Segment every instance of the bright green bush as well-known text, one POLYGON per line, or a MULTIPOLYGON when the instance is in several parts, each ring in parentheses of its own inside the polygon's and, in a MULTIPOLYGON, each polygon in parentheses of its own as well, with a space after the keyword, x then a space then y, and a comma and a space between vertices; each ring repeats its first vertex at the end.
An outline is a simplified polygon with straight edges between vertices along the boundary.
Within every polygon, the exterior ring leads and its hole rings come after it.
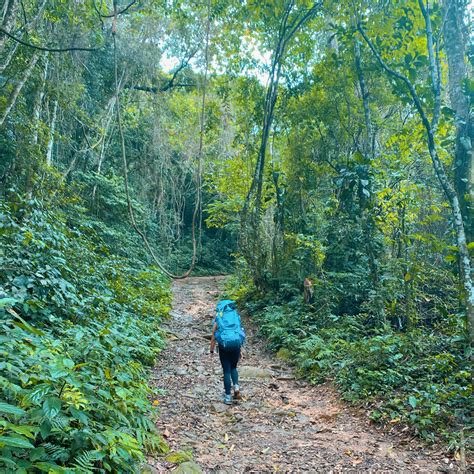
POLYGON ((132 472, 148 451, 167 451, 167 446, 156 431, 153 422, 152 393, 147 383, 147 366, 152 365, 163 344, 159 323, 168 313, 170 301, 169 281, 154 268, 146 268, 138 261, 111 254, 109 248, 97 235, 90 220, 77 207, 75 213, 52 212, 42 209, 38 202, 25 202, 18 199, 14 204, 2 206, 0 225, 3 248, 0 305, 0 471, 7 472, 132 472))

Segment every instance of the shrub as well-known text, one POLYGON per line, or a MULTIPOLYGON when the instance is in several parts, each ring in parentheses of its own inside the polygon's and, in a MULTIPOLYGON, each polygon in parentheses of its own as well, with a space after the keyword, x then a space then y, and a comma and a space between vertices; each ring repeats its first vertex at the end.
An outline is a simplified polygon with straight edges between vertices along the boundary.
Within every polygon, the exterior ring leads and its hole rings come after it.
POLYGON ((153 410, 150 400, 153 394, 147 383, 147 366, 152 364, 163 345, 159 323, 168 313, 170 301, 169 281, 155 268, 146 268, 138 260, 114 255, 94 231, 86 215, 77 210, 74 223, 61 212, 42 209, 38 202, 25 203, 19 200, 13 206, 2 205, 1 226, 3 247, 6 251, 1 264, 4 269, 1 279, 0 319, 0 469, 4 472, 132 472, 148 451, 166 452, 167 446, 156 431, 152 420, 153 410))
POLYGON ((371 317, 363 313, 352 315, 331 313, 335 305, 320 305, 316 308, 303 304, 298 297, 286 303, 272 304, 271 301, 278 301, 278 295, 266 295, 266 298, 251 299, 241 298, 246 310, 258 324, 261 335, 267 339, 270 349, 286 353, 300 375, 317 384, 332 379, 346 400, 369 407, 370 415, 374 420, 410 426, 415 433, 430 441, 441 439, 451 450, 459 447, 459 435, 461 427, 465 426, 473 408, 469 361, 465 354, 465 337, 455 332, 448 324, 444 332, 438 327, 421 326, 404 332, 384 323, 375 326, 371 317))

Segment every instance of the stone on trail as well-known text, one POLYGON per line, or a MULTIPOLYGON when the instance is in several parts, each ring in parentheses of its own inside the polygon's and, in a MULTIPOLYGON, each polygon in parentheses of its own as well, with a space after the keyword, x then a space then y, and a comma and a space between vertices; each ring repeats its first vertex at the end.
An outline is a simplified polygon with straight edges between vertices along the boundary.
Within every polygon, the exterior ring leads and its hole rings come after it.
POLYGON ((203 471, 204 472, 196 462, 192 461, 188 461, 179 465, 177 469, 172 472, 174 472, 178 474, 203 474, 203 471))
POLYGON ((284 374, 279 374, 276 378, 279 380, 286 381, 290 380, 294 380, 295 378, 295 376, 293 374, 289 373, 282 373, 284 374))
POLYGON ((231 405, 227 405, 222 402, 218 403, 212 403, 211 408, 211 410, 215 413, 222 413, 226 412, 228 408, 231 405))
POLYGON ((243 366, 238 368, 239 375, 242 379, 246 378, 253 379, 251 378, 263 379, 267 379, 273 376, 274 374, 272 370, 264 368, 248 366, 243 366))
POLYGON ((188 451, 177 451, 169 453, 168 453, 165 458, 168 462, 175 464, 183 463, 185 462, 192 461, 192 453, 188 451))

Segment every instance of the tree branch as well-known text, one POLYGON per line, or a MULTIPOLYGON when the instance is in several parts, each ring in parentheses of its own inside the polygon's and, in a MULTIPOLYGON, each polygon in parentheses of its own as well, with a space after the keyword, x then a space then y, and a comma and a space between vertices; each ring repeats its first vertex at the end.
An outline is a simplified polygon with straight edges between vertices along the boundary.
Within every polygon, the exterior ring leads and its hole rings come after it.
POLYGON ((181 83, 175 84, 175 81, 179 73, 188 66, 190 60, 194 57, 198 50, 194 50, 184 59, 182 60, 180 64, 173 73, 171 78, 161 87, 137 86, 126 86, 126 88, 131 89, 152 93, 156 94, 160 92, 165 92, 175 87, 195 87, 195 85, 190 83, 181 83))
POLYGON ((186 58, 182 60, 179 66, 177 67, 168 83, 163 86, 160 90, 162 92, 166 91, 170 89, 174 86, 174 82, 176 79, 179 73, 180 72, 187 67, 190 61, 196 54, 198 50, 196 48, 195 50, 190 52, 186 58))
POLYGON ((288 34, 288 38, 291 38, 295 33, 302 25, 305 22, 314 14, 315 14, 317 9, 321 6, 321 2, 316 2, 307 12, 306 14, 301 17, 299 21, 294 25, 292 27, 288 34))
POLYGON ((422 105, 419 97, 413 85, 409 79, 404 75, 388 66, 382 58, 379 52, 375 47, 373 43, 367 35, 359 22, 357 26, 357 29, 360 33, 376 58, 382 68, 390 75, 404 82, 408 89, 416 108, 419 113, 424 124, 427 130, 431 130, 431 125, 429 121, 425 111, 422 105))
POLYGON ((142 86, 138 85, 129 86, 127 85, 123 88, 141 91, 150 93, 157 94, 160 92, 167 92, 165 91, 172 89, 170 88, 181 87, 185 88, 187 87, 191 88, 192 87, 196 87, 196 85, 195 84, 187 83, 181 83, 173 84, 172 86, 168 86, 168 82, 165 86, 159 88, 157 87, 142 86))
POLYGON ((134 0, 121 10, 116 12, 116 13, 107 14, 107 15, 100 14, 101 17, 104 18, 110 18, 115 17, 126 12, 128 9, 138 2, 138 0, 134 0))
POLYGON ((0 33, 2 33, 11 39, 22 45, 38 50, 52 52, 57 52, 80 51, 96 51, 102 48, 95 47, 95 48, 78 47, 56 48, 52 47, 40 46, 29 43, 21 39, 16 37, 8 32, 2 28, 0 28, 0 33))

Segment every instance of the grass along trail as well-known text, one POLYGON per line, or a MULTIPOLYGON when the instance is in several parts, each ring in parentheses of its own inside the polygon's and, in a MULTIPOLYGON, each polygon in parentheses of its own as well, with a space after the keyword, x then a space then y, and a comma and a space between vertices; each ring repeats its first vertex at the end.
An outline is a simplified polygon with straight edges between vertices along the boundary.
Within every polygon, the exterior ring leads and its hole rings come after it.
POLYGON ((218 277, 197 277, 175 282, 172 318, 165 328, 173 334, 166 349, 162 354, 150 380, 154 387, 163 391, 159 397, 160 409, 157 424, 172 449, 172 455, 165 458, 148 459, 156 471, 200 472, 194 463, 185 463, 177 468, 179 462, 186 458, 186 451, 192 452, 194 460, 203 472, 326 472, 347 470, 381 472, 446 472, 457 469, 452 462, 423 448, 415 441, 384 432, 341 401, 334 390, 328 385, 315 386, 294 378, 290 368, 267 352, 251 326, 243 320, 247 333, 247 340, 239 366, 240 382, 243 400, 229 407, 222 403, 223 385, 218 354, 209 355, 209 336, 215 305, 219 297, 219 285, 223 279, 218 277))

